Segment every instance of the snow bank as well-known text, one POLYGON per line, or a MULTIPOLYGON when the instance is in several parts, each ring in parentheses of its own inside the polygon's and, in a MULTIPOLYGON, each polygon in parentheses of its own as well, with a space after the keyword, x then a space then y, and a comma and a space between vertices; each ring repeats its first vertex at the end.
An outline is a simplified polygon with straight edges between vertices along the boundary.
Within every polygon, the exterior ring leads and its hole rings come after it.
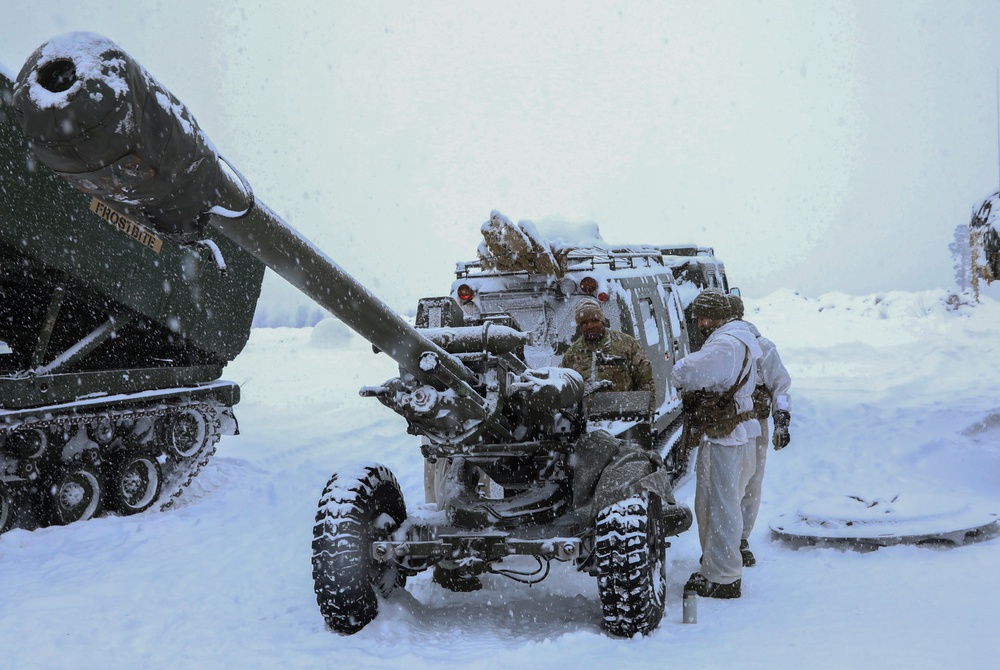
POLYGON ((340 320, 333 317, 328 317, 318 322, 312 330, 310 340, 310 344, 315 347, 336 349, 341 348, 349 344, 354 335, 353 331, 344 324, 340 320))
MULTIPOLYGON (((816 548, 795 549, 770 537, 768 520, 818 501, 853 495, 866 499, 945 496, 978 509, 1000 507, 1000 404, 998 396, 1000 305, 991 300, 948 310, 946 291, 855 296, 829 294, 813 299, 782 291, 757 299, 746 297, 747 315, 777 345, 793 378, 792 443, 780 452, 770 452, 760 520, 750 539, 759 563, 744 573, 742 600, 700 600, 697 625, 681 624, 681 588, 700 558, 696 529, 672 539, 668 552, 667 611, 660 628, 647 638, 617 641, 602 633, 595 579, 558 564, 545 582, 530 588, 488 574, 483 592, 457 595, 434 586, 426 573, 410 579, 405 593, 383 605, 378 618, 358 635, 344 638, 325 630, 312 592, 310 542, 317 502, 329 475, 361 460, 379 461, 394 470, 410 509, 422 504, 423 470, 418 438, 406 435, 403 420, 357 390, 395 376, 397 365, 356 336, 344 341, 336 327, 254 329, 246 349, 224 374, 242 385, 239 436, 223 438, 217 455, 176 509, 0 536, 0 668, 326 667, 474 668, 579 666, 723 668, 831 668, 992 667, 1000 653, 1000 612, 989 579, 1000 562, 1000 538, 948 550, 899 545, 868 553, 816 548)), ((677 491, 678 500, 693 503, 693 482, 677 491)))

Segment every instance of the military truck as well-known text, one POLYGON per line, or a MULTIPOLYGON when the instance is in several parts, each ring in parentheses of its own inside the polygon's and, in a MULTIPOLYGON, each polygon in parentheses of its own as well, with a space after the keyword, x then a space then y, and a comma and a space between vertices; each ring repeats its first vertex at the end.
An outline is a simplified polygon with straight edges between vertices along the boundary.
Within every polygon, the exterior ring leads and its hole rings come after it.
MULTIPOLYGON (((245 253, 275 271, 399 364, 399 376, 361 390, 404 417, 429 463, 447 465, 438 506, 407 510, 398 481, 386 466, 376 463, 332 475, 320 497, 314 524, 312 567, 317 604, 329 628, 344 635, 359 631, 377 616, 379 600, 405 585, 407 578, 430 569, 448 576, 445 586, 468 588, 486 571, 530 584, 544 579, 555 560, 597 577, 606 630, 621 637, 648 633, 659 625, 664 607, 667 538, 690 528, 691 511, 674 500, 671 470, 637 427, 644 422, 649 438, 667 433, 678 412, 667 364, 687 353, 682 302, 672 269, 682 264, 660 250, 580 252, 558 249, 567 262, 560 279, 533 277, 542 264, 560 261, 551 250, 531 251, 521 256, 536 272, 505 276, 495 265, 489 278, 466 268, 454 295, 421 300, 416 329, 256 199, 247 181, 217 153, 186 108, 117 45, 95 34, 74 33, 50 41, 34 52, 19 73, 10 102, 37 161, 104 207, 156 236, 183 259, 181 276, 144 288, 160 311, 131 308, 142 333, 157 332, 172 349, 159 349, 140 336, 131 345, 146 353, 141 363, 155 369, 223 363, 243 342, 216 323, 204 329, 216 348, 189 334, 201 321, 244 308, 248 324, 256 275, 228 288, 246 301, 209 298, 209 281, 230 282, 245 253), (638 334, 658 362, 657 411, 648 416, 649 397, 598 395, 600 384, 588 384, 579 373, 555 365, 568 336, 565 308, 579 294, 596 294, 611 322, 638 334), (516 301, 516 292, 543 296, 541 308, 516 301), (525 571, 506 563, 512 556, 535 562, 537 570, 525 571), (190 297, 185 308, 171 307, 176 290, 190 297)), ((94 340, 114 351, 121 309, 129 300, 109 297, 107 322, 66 347, 67 373, 81 377, 81 355, 94 340)), ((67 274, 76 279, 112 253, 99 244, 67 274)), ((69 401, 68 413, 81 412, 81 403, 117 401, 96 388, 69 401)), ((105 221, 84 216, 80 204, 73 225, 121 235, 105 221)), ((77 426, 73 444, 102 444, 103 433, 77 426)), ((19 430, 46 419, 34 405, 31 414, 13 422, 19 430)), ((21 361, 40 346, 25 346, 15 333, 9 337, 21 361)), ((28 235, 48 240, 47 220, 35 220, 28 235)), ((12 375, 32 377, 59 368, 44 364, 12 375)), ((118 446, 147 445, 133 428, 118 446)), ((143 415, 130 420, 156 431, 157 417, 143 415)), ((190 394, 215 382, 199 377, 190 381, 190 394)), ((18 445, 13 471, 32 455, 18 445)), ((15 249, 24 246, 23 235, 6 240, 15 249)), ((134 271, 160 270, 156 259, 134 271)), ((126 274, 107 283, 116 286, 129 283, 126 274)), ((37 299, 43 307, 58 301, 48 296, 37 299)), ((50 270, 47 265, 30 276, 36 280, 50 270)), ((87 426, 104 423, 86 414, 87 426)), ((12 269, 30 262, 17 256, 12 269)), ((2 452, 11 460, 10 437, 2 452)))
POLYGON ((157 505, 168 508, 211 455, 220 436, 237 432, 232 407, 239 401, 239 386, 219 379, 224 365, 241 351, 246 341, 265 266, 214 231, 180 243, 169 242, 149 226, 114 210, 101 200, 84 195, 39 162, 22 133, 12 102, 13 83, 0 73, 0 381, 0 533, 14 526, 26 528, 84 520, 107 511, 130 515, 157 505))
POLYGON ((560 224, 553 241, 537 223, 523 222, 516 225, 496 210, 483 226, 484 241, 477 259, 457 264, 447 309, 441 310, 442 299, 423 299, 417 309, 416 327, 501 323, 530 334, 530 344, 525 347, 526 362, 532 367, 559 366, 563 354, 578 335, 573 309, 582 297, 597 298, 610 327, 630 335, 640 343, 652 365, 656 391, 653 415, 648 415, 641 397, 596 392, 588 402, 591 429, 604 429, 621 438, 641 441, 645 447, 656 448, 667 462, 675 481, 687 474, 687 460, 677 451, 682 407, 670 373, 675 362, 700 347, 704 339, 690 310, 690 303, 702 289, 713 288, 730 291, 723 263, 716 258, 712 248, 693 245, 616 245, 606 243, 592 225, 581 225, 578 235, 565 232, 573 227, 560 224), (554 260, 544 265, 520 260, 537 257, 542 252, 554 260), (525 245, 508 242, 526 239, 535 252, 524 254, 525 245))

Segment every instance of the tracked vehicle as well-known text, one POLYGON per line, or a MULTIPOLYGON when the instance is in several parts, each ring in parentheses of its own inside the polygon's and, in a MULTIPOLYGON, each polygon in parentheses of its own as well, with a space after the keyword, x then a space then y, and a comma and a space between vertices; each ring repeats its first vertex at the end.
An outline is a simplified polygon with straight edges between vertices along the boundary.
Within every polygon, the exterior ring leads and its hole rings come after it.
MULTIPOLYGON (((596 577, 606 631, 623 637, 654 630, 663 615, 667 539, 690 528, 691 512, 673 499, 673 472, 652 444, 668 433, 678 412, 668 365, 688 351, 681 287, 673 273, 700 254, 666 254, 660 249, 566 252, 568 263, 543 272, 538 264, 554 254, 541 250, 523 254, 532 269, 524 272, 496 268, 497 254, 480 256, 495 267, 480 275, 470 266, 462 269, 453 295, 421 300, 415 329, 261 203, 238 172, 220 158, 184 107, 113 43, 97 35, 73 33, 40 46, 20 71, 11 101, 36 157, 75 187, 192 255, 212 249, 216 270, 248 254, 274 270, 399 364, 399 376, 360 391, 405 417, 409 432, 417 436, 439 492, 433 503, 408 510, 396 478, 386 466, 375 463, 333 474, 321 495, 314 523, 312 569, 318 606, 329 628, 344 635, 356 632, 375 619, 379 600, 405 585, 406 578, 432 568, 446 587, 468 590, 485 571, 532 583, 545 577, 552 561, 566 562, 596 577), (601 385, 557 364, 569 336, 564 310, 582 293, 608 293, 602 308, 613 324, 638 334, 657 365, 660 384, 652 417, 648 395, 602 393, 601 385), (528 571, 507 561, 530 561, 538 568, 528 571)), ((243 343, 230 340, 222 352, 182 343, 176 338, 167 341, 196 359, 220 363, 243 343)), ((179 333, 170 311, 146 330, 165 324, 169 333, 179 333)), ((711 275, 724 282, 720 265, 703 253, 711 275)), ((226 299, 209 310, 196 299, 206 318, 230 306, 226 299)), ((174 351, 150 355, 154 361, 183 359, 174 351)), ((175 294, 149 290, 165 302, 175 294)))
POLYGON ((12 106, 12 82, 0 74, 0 379, 0 531, 81 520, 108 511, 129 515, 157 505, 168 508, 211 455, 220 436, 236 431, 231 407, 239 401, 239 386, 219 379, 223 368, 245 345, 265 266, 217 233, 187 240, 169 240, 149 227, 74 189, 37 160, 25 139, 12 106), (224 274, 216 262, 219 253, 227 259, 224 274))

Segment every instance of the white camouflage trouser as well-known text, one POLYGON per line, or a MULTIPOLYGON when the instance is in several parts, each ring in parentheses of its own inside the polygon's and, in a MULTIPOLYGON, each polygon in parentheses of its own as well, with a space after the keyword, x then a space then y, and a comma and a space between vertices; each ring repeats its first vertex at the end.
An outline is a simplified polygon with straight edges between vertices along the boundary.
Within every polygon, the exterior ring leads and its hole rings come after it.
POLYGON ((736 446, 721 445, 705 439, 698 449, 696 476, 695 510, 702 553, 701 574, 709 581, 721 584, 731 584, 742 577, 742 559, 739 548, 743 526, 741 503, 745 490, 754 470, 754 451, 755 441, 752 439, 746 443, 736 446))
POLYGON ((743 522, 742 540, 748 540, 757 518, 762 498, 762 486, 770 438, 767 419, 760 421, 762 435, 754 439, 755 459, 756 466, 753 474, 749 481, 741 503, 743 522))

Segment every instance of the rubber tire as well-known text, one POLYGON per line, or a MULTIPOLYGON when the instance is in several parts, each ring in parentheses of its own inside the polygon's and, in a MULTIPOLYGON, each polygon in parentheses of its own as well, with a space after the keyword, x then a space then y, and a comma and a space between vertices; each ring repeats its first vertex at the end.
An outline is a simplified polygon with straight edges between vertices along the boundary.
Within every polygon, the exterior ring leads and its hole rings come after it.
POLYGON ((663 617, 666 586, 665 559, 665 543, 660 530, 659 518, 661 502, 657 495, 646 492, 602 509, 595 522, 595 556, 599 570, 598 587, 603 613, 603 625, 609 634, 621 637, 631 637, 637 634, 646 635, 656 629, 663 617))
POLYGON ((151 455, 140 453, 121 455, 113 462, 108 479, 108 507, 121 515, 132 515, 147 510, 155 504, 159 497, 162 484, 162 474, 159 462, 151 455), (130 495, 126 486, 138 484, 139 496, 130 495))
POLYGON ((405 586, 405 577, 393 564, 375 561, 371 556, 372 542, 390 538, 393 532, 406 520, 406 510, 399 484, 391 471, 378 463, 365 466, 354 476, 332 475, 319 501, 312 541, 313 556, 312 560, 314 589, 320 610, 328 627, 335 632, 346 635, 357 633, 376 617, 378 610, 378 595, 388 598, 395 589, 405 586))
POLYGON ((64 525, 93 518, 100 512, 103 495, 100 472, 87 467, 74 467, 63 470, 53 485, 50 520, 53 525, 64 525), (68 506, 64 503, 73 494, 82 494, 81 499, 68 506))

